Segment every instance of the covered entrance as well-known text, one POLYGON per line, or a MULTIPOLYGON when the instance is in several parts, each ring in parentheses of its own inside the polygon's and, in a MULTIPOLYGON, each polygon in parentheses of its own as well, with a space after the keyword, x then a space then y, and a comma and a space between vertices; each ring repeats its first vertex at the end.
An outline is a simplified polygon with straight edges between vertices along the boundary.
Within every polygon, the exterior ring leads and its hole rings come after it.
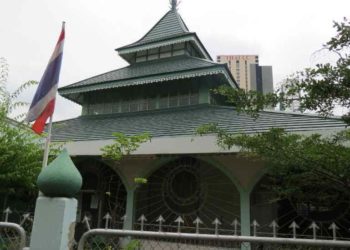
MULTIPOLYGON (((142 214, 146 217, 149 230, 153 227, 158 228, 159 221, 157 221, 161 215, 164 219, 164 224, 167 231, 176 231, 176 225, 175 221, 180 215, 184 221, 183 227, 194 228, 195 226, 194 222, 198 216, 202 222, 200 227, 204 229, 213 228, 213 222, 216 218, 221 222, 220 229, 226 229, 233 228, 230 225, 235 218, 239 218, 240 212, 240 200, 238 191, 230 179, 218 169, 205 162, 192 157, 183 157, 167 163, 152 173, 148 178, 148 183, 139 187, 136 191, 136 200, 135 204, 136 215, 135 219, 139 219, 142 214)), ((140 228, 139 221, 136 221, 136 229, 140 228)))
POLYGON ((122 228, 121 217, 125 215, 126 197, 126 190, 122 181, 116 172, 104 162, 97 159, 90 158, 77 161, 76 165, 83 178, 83 185, 81 191, 78 195, 78 211, 77 213, 78 231, 85 231, 85 225, 81 222, 86 215, 90 220, 90 224, 92 228, 102 227, 104 225, 104 221, 103 217, 108 213, 112 216, 110 227, 117 228, 122 228))

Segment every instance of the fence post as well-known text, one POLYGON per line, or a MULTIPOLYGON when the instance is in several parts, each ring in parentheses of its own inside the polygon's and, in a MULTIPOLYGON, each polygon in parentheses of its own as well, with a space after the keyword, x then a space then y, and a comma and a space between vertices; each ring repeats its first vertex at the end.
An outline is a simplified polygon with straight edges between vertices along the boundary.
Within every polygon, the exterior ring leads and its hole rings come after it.
POLYGON ((77 204, 77 200, 73 198, 51 198, 42 196, 37 199, 35 211, 33 228, 32 232, 30 248, 32 250, 56 250, 71 249, 74 238, 77 204))
POLYGON ((40 196, 37 198, 30 246, 30 250, 67 250, 73 247, 77 207, 77 200, 72 197, 80 190, 82 183, 82 178, 68 154, 67 150, 63 150, 59 156, 48 166, 43 169, 38 178, 37 182, 39 189, 45 196, 40 196))

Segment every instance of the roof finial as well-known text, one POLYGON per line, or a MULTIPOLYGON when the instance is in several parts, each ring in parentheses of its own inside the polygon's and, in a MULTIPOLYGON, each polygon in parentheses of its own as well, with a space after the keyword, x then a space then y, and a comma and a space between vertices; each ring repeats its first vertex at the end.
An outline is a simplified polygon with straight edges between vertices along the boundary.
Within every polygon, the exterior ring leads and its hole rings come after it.
POLYGON ((171 10, 175 10, 176 11, 177 10, 178 2, 177 0, 170 0, 171 8, 171 10))

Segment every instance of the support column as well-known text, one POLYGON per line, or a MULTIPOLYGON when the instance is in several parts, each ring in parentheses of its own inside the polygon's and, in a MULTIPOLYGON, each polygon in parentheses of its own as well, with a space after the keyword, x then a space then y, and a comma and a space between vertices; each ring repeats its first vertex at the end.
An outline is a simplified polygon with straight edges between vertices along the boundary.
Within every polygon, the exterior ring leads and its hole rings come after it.
MULTIPOLYGON (((251 234, 251 230, 250 207, 250 191, 245 190, 241 190, 243 191, 240 191, 240 205, 241 225, 241 235, 244 236, 250 236, 251 234)), ((250 250, 250 244, 246 243, 243 243, 241 247, 242 250, 250 250)))
POLYGON ((205 84, 201 84, 199 90, 199 103, 201 104, 205 103, 209 103, 209 87, 205 84))
POLYGON ((124 222, 123 229, 128 230, 132 230, 133 226, 134 216, 134 197, 135 189, 128 189, 127 192, 127 199, 126 210, 126 214, 125 212, 126 217, 124 220, 124 222))

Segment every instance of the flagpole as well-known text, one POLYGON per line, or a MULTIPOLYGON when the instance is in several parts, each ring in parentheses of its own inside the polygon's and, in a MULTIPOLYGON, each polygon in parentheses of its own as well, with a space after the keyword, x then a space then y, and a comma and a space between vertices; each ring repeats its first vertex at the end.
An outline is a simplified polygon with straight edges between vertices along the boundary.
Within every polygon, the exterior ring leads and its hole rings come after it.
POLYGON ((48 161, 51 138, 52 124, 52 119, 53 115, 51 115, 49 119, 48 131, 48 135, 47 135, 45 143, 44 154, 42 168, 43 170, 47 165, 48 161))
MULTIPOLYGON (((44 155, 43 159, 42 168, 43 170, 46 166, 47 168, 49 153, 50 149, 51 137, 52 128, 53 116, 53 112, 49 118, 48 133, 48 134, 46 138, 44 151, 44 155)), ((63 21, 62 24, 62 29, 60 30, 64 31, 65 29, 65 21, 63 21)))

